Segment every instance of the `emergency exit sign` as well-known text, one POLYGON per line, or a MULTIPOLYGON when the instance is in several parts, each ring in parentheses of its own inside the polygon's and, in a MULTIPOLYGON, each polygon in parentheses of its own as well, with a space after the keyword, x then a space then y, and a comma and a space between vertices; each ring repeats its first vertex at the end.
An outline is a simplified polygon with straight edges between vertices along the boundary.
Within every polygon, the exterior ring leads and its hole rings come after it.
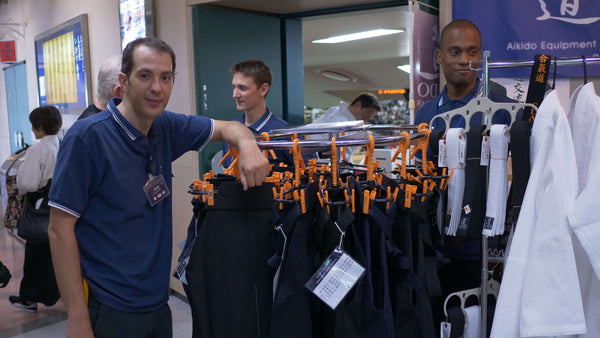
POLYGON ((9 41, 0 41, 0 62, 16 62, 16 51, 15 42, 16 41, 13 40, 9 41))

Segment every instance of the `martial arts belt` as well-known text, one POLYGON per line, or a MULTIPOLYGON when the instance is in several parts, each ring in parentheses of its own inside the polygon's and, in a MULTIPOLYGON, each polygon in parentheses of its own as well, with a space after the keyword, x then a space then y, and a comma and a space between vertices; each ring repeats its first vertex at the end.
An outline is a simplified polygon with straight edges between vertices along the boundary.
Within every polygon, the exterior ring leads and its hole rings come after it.
POLYGON ((503 234, 506 212, 507 190, 507 169, 508 145, 507 126, 502 124, 492 125, 490 133, 490 160, 489 171, 488 192, 486 210, 486 217, 482 233, 487 236, 493 236, 503 234))
POLYGON ((465 180, 466 141, 466 135, 463 128, 451 128, 447 130, 446 137, 447 161, 449 172, 451 176, 448 185, 448 193, 447 222, 445 233, 450 236, 455 236, 458 226, 460 220, 464 190, 465 180))

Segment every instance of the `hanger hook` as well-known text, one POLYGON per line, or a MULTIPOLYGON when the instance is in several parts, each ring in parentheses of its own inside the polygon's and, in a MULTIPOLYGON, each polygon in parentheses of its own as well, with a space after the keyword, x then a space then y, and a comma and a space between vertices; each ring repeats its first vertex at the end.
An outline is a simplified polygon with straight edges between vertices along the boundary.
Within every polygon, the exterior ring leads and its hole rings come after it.
POLYGON ((554 60, 554 67, 553 78, 552 89, 555 89, 556 76, 557 70, 557 58, 555 55, 554 60))
POLYGON ((584 76, 584 84, 587 84, 587 67, 585 55, 582 55, 583 66, 584 76))

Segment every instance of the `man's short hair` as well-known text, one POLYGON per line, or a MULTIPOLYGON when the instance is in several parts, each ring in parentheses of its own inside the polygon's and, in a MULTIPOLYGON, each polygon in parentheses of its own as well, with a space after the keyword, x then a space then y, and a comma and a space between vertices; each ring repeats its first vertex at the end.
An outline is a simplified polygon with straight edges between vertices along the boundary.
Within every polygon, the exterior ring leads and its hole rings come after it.
POLYGON ((251 59, 245 61, 239 62, 235 64, 231 67, 231 74, 234 75, 237 73, 240 73, 246 76, 252 77, 258 88, 264 83, 268 83, 270 89, 272 81, 272 74, 271 70, 263 61, 255 59, 251 59))
POLYGON ((165 52, 169 54, 172 60, 172 71, 174 75, 175 73, 176 63, 175 54, 171 47, 165 42, 159 39, 151 37, 144 38, 140 38, 128 43, 123 52, 122 59, 121 72, 125 74, 128 78, 129 77, 134 66, 134 61, 133 57, 135 49, 139 46, 142 45, 146 46, 153 50, 161 52, 165 52))
POLYGON ((59 131, 62 125, 62 118, 59 110, 55 107, 50 105, 46 105, 34 109, 29 115, 29 119, 34 129, 42 129, 46 135, 56 135, 59 131))
POLYGON ((96 94, 96 98, 105 105, 112 98, 114 89, 119 83, 118 76, 121 69, 121 55, 115 55, 105 60, 102 64, 99 70, 98 75, 98 80, 96 94))
POLYGON ((365 108, 369 108, 372 107, 377 109, 377 111, 380 111, 381 109, 379 102, 376 96, 373 94, 367 92, 361 94, 352 101, 351 105, 353 105, 357 102, 361 102, 361 107, 365 108))
POLYGON ((481 33, 478 27, 472 22, 466 19, 456 19, 446 25, 442 30, 440 34, 440 49, 444 38, 447 33, 448 30, 458 28, 462 28, 473 29, 477 31, 480 38, 480 46, 481 44, 481 33))

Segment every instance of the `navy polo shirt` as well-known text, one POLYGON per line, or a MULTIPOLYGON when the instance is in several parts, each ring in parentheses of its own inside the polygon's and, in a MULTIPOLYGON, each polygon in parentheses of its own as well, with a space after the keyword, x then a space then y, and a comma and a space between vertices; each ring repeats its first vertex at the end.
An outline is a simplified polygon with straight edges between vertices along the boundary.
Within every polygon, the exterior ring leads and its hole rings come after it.
MULTIPOLYGON (((268 108, 261 118, 249 127, 255 136, 264 132, 268 132, 274 129, 279 129, 288 126, 287 122, 275 115, 271 113, 268 108)), ((277 160, 273 160, 269 157, 272 163, 276 164, 283 162, 289 165, 293 165, 294 163, 292 154, 287 150, 274 150, 276 157, 277 155, 277 160)), ((223 163, 222 166, 226 168, 229 167, 233 159, 232 157, 228 157, 223 163)), ((225 142, 222 142, 223 155, 225 155, 229 149, 229 145, 225 142)), ((245 113, 243 113, 240 118, 233 120, 244 124, 245 120, 245 113)))
POLYGON ((152 208, 149 203, 143 189, 149 178, 148 169, 156 176, 161 174, 172 191, 171 162, 189 150, 201 150, 212 137, 214 129, 214 121, 205 117, 184 115, 166 111, 154 121, 147 137, 126 120, 116 107, 121 99, 111 99, 107 109, 93 116, 77 121, 66 134, 60 146, 50 194, 50 205, 78 217, 74 232, 78 242, 83 278, 89 282, 91 291, 99 302, 122 311, 133 312, 145 312, 155 310, 165 305, 168 300, 172 250, 172 201, 170 195, 152 208))

